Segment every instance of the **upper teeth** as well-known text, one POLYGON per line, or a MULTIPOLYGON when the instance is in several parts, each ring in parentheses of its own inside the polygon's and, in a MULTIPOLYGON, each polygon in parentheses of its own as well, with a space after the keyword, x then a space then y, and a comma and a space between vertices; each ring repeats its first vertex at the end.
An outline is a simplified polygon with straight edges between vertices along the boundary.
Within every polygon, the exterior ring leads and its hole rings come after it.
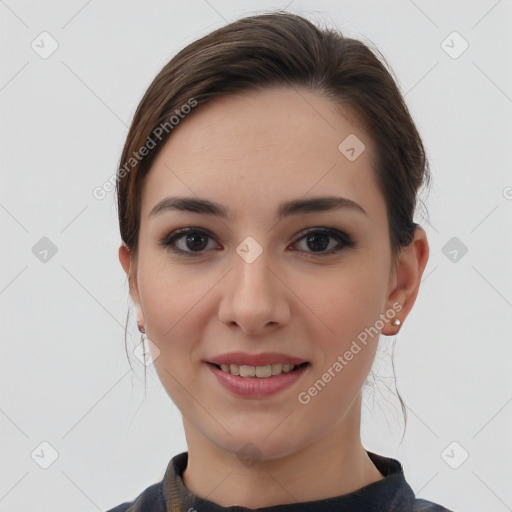
POLYGON ((221 369, 225 372, 244 377, 251 377, 266 378, 283 373, 287 373, 293 370, 296 365, 290 364, 274 364, 263 366, 255 366, 232 364, 221 364, 221 369))

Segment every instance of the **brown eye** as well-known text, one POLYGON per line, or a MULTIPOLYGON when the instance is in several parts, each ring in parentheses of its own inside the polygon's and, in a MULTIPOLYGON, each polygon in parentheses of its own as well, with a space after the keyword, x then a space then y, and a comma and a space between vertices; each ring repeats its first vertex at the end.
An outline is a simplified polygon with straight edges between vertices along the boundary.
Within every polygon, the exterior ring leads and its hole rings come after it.
POLYGON ((208 240, 213 238, 206 231, 195 228, 182 228, 172 232, 162 240, 161 239, 160 244, 168 247, 175 253, 191 256, 202 254, 208 246, 208 240))
POLYGON ((329 240, 330 236, 324 233, 314 233, 306 235, 306 243, 310 249, 311 249, 315 252, 318 251, 322 251, 326 249, 329 244, 329 240))
POLYGON ((188 249, 193 250, 201 250, 205 248, 207 244, 208 237, 199 232, 193 232, 190 234, 185 235, 185 244, 188 249))
POLYGON ((347 235, 341 231, 323 228, 325 229, 314 229, 309 231, 295 242, 295 245, 302 240, 304 240, 307 249, 303 252, 321 255, 328 255, 336 253, 347 247, 351 247, 355 245, 353 240, 347 235), (333 246, 331 240, 334 240, 338 243, 333 246), (325 250, 330 246, 331 246, 329 250, 325 250))
MULTIPOLYGON (((335 229, 321 228, 316 228, 303 232, 303 236, 298 239, 294 245, 296 245, 303 240, 305 241, 304 248, 297 250, 311 255, 326 256, 334 254, 345 248, 353 247, 355 243, 347 234, 335 229)), ((210 240, 214 242, 213 236, 208 232, 202 229, 188 227, 177 229, 162 239, 159 243, 167 247, 175 253, 179 255, 188 256, 199 256, 205 253, 209 249, 217 248, 215 244, 208 246, 210 240)))

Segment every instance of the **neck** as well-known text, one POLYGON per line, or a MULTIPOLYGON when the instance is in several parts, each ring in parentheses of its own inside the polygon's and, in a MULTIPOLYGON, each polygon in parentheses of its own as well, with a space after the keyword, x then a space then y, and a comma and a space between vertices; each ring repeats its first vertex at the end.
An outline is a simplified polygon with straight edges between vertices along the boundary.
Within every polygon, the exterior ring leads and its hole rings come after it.
POLYGON ((352 423, 357 423, 357 430, 350 423, 350 415, 345 416, 345 421, 321 438, 298 451, 272 459, 262 459, 253 464, 243 464, 236 452, 225 450, 212 443, 190 424, 184 420, 188 448, 188 464, 182 476, 183 484, 193 493, 202 498, 226 507, 237 505, 249 508, 259 508, 291 503, 313 501, 347 494, 382 479, 382 475, 372 462, 361 443, 359 435, 359 417, 357 413, 357 422, 352 416, 352 423))

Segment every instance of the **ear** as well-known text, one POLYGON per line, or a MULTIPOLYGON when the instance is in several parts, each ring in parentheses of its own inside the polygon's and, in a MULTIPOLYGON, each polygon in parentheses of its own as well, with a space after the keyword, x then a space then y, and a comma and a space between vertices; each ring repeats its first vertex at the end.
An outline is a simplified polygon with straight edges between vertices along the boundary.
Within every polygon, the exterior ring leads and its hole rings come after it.
POLYGON ((129 285, 129 292, 135 307, 137 319, 137 325, 140 327, 144 327, 145 323, 140 301, 137 283, 137 271, 136 264, 133 260, 130 249, 123 242, 119 248, 119 260, 127 276, 129 285))
POLYGON ((386 311, 393 310, 397 312, 395 317, 383 327, 382 334, 387 335, 394 335, 400 330, 400 326, 393 325, 394 319, 399 319, 402 324, 414 305, 419 289, 422 276, 428 260, 429 252, 428 240, 425 232, 422 228, 418 226, 415 231, 413 240, 410 244, 402 248, 400 254, 399 259, 390 281, 390 290, 386 304, 386 311))

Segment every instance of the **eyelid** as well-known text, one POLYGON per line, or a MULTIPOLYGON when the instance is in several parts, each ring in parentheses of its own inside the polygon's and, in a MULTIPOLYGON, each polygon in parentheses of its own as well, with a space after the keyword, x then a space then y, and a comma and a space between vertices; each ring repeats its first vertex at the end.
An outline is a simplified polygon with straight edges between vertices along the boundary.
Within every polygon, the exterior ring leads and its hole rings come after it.
MULTIPOLYGON (((341 247, 335 248, 328 251, 302 251, 294 249, 297 252, 304 253, 307 257, 326 256, 336 254, 347 248, 353 247, 355 243, 352 237, 345 232, 337 228, 325 226, 312 226, 299 231, 291 245, 294 245, 311 233, 319 233, 324 234, 338 241, 341 247)), ((216 238, 211 231, 205 228, 193 226, 186 226, 174 230, 167 234, 158 241, 159 244, 167 248, 179 256, 192 257, 200 257, 209 251, 187 251, 175 248, 174 243, 190 233, 197 233, 205 235, 209 238, 216 241, 216 238)))
POLYGON ((186 226, 184 227, 175 229, 158 240, 158 244, 170 250, 178 255, 191 256, 200 256, 206 253, 206 251, 200 251, 196 252, 177 249, 174 245, 176 241, 191 233, 199 233, 204 235, 213 240, 217 239, 209 229, 192 226, 186 226))
POLYGON ((297 237, 294 243, 301 239, 305 236, 313 232, 320 232, 331 236, 335 238, 338 237, 343 239, 347 243, 352 243, 352 238, 348 234, 341 230, 337 228, 325 226, 312 226, 302 230, 297 233, 297 237))
POLYGON ((353 238, 345 232, 337 228, 322 226, 315 226, 301 230, 292 245, 294 245, 311 233, 318 233, 326 235, 338 241, 338 246, 327 251, 313 252, 315 251, 296 251, 301 253, 306 257, 325 257, 338 254, 344 250, 355 246, 355 242, 353 238))

